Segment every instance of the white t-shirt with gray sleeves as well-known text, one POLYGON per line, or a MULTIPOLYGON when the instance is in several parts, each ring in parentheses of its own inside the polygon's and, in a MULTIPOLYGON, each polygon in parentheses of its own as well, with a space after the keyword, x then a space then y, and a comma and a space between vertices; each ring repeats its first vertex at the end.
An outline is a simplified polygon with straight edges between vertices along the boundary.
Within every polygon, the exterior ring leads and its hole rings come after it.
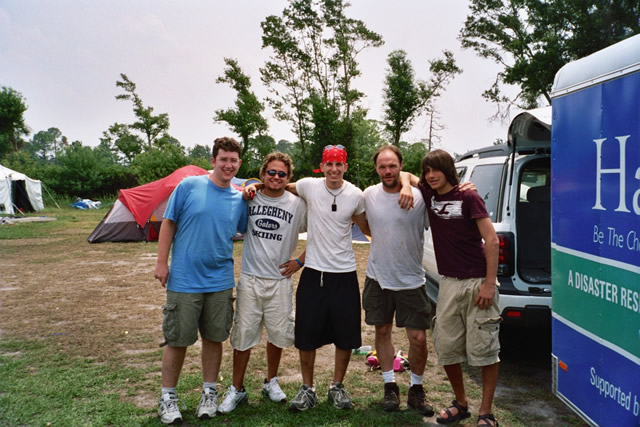
POLYGON ((267 279, 283 279, 279 266, 291 259, 297 245, 299 232, 305 232, 306 224, 306 203, 300 198, 287 191, 280 197, 274 198, 264 195, 262 191, 258 191, 253 199, 248 202, 248 225, 243 246, 242 265, 241 269, 243 273, 267 279))
POLYGON ((382 289, 399 290, 406 290, 418 288, 425 284, 425 272, 422 266, 422 260, 424 241, 424 234, 427 215, 424 201, 418 189, 412 188, 414 200, 414 207, 410 210, 402 209, 398 203, 400 193, 389 193, 384 190, 381 183, 367 188, 364 192, 366 215, 372 235, 370 250, 366 272, 366 276, 377 281, 382 289))
POLYGON ((347 181, 338 189, 330 189, 325 186, 325 178, 304 178, 296 182, 296 191, 307 203, 308 215, 306 257, 305 265, 318 271, 339 273, 356 271, 356 264, 352 244, 352 217, 364 213, 364 199, 362 190, 347 181), (335 195, 335 211, 331 208, 334 203, 335 195))

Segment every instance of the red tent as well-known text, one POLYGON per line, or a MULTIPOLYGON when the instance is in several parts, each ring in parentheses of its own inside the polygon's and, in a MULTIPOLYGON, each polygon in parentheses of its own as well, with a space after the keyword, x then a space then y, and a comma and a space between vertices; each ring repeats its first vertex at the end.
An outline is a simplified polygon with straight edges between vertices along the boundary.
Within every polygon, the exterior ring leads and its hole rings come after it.
POLYGON ((111 209, 87 239, 91 243, 96 243, 108 241, 116 242, 131 241, 157 241, 159 229, 169 196, 181 180, 188 176, 205 175, 208 171, 196 166, 190 165, 181 168, 166 177, 153 182, 129 189, 120 190, 119 197, 111 209))

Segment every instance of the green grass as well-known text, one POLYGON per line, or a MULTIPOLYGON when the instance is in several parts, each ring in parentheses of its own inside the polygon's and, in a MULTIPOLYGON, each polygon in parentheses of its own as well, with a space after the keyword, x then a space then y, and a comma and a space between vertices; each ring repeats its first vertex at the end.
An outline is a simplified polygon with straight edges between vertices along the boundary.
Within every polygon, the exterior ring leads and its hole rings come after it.
MULTIPOLYGON (((54 346, 44 341, 5 340, 0 342, 0 425, 99 425, 160 425, 154 407, 142 409, 126 401, 122 396, 133 396, 139 388, 158 388, 157 384, 149 384, 149 368, 133 368, 124 366, 117 362, 100 364, 88 358, 72 357, 54 350, 54 346)), ((352 411, 336 410, 327 403, 326 390, 318 390, 319 404, 314 410, 293 415, 289 413, 286 405, 263 400, 260 392, 263 379, 248 373, 245 386, 249 391, 250 403, 236 409, 232 414, 216 417, 216 423, 221 421, 249 425, 420 425, 423 418, 414 412, 406 410, 393 414, 387 414, 380 409, 381 388, 377 372, 372 383, 370 375, 350 374, 350 382, 355 390, 362 391, 353 395, 355 407, 352 411)), ((209 424, 212 421, 200 421, 193 415, 199 400, 202 379, 199 372, 184 373, 179 383, 178 394, 187 408, 182 411, 185 423, 196 425, 209 424)), ((297 384, 283 384, 284 391, 291 397, 297 392, 297 384)), ((221 376, 230 378, 231 372, 223 371, 221 376)), ((159 354, 154 352, 153 357, 159 360, 159 354)), ((319 378, 319 382, 325 383, 326 378, 319 378)), ((151 355, 138 356, 145 359, 151 355)))
POLYGON ((148 412, 122 400, 120 396, 121 391, 126 389, 125 381, 139 378, 144 373, 121 366, 99 365, 86 358, 69 358, 64 354, 55 352, 43 342, 21 341, 0 341, 0 425, 92 425, 137 425, 149 418, 148 412))
POLYGON ((25 214, 24 217, 55 217, 57 221, 43 222, 25 222, 0 225, 0 240, 33 239, 45 237, 55 237, 59 234, 70 230, 75 231, 81 230, 86 231, 88 236, 106 214, 111 207, 107 205, 99 209, 91 210, 82 210, 70 207, 70 204, 60 204, 61 208, 48 206, 44 211, 25 214))

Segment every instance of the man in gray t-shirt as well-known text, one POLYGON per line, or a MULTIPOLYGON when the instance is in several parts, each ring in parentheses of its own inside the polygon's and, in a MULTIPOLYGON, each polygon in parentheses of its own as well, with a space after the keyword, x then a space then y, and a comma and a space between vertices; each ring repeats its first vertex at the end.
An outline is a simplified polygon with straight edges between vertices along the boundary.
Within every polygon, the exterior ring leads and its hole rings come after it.
POLYGON ((427 402, 422 382, 427 359, 426 331, 430 326, 431 307, 425 291, 425 273, 421 264, 423 249, 426 211, 424 201, 417 189, 413 189, 413 209, 404 210, 399 202, 401 189, 400 174, 402 167, 402 155, 396 146, 390 145, 379 148, 374 156, 376 170, 382 182, 364 191, 366 215, 372 238, 363 297, 366 324, 375 326, 377 355, 381 366, 384 383, 383 410, 396 412, 399 408, 399 389, 395 381, 394 368, 394 358, 395 352, 392 340, 393 319, 395 314, 397 327, 405 327, 409 343, 409 356, 411 379, 407 402, 408 406, 426 416, 434 415, 432 407, 427 402))
POLYGON ((266 358, 267 362, 267 375, 262 390, 263 395, 273 401, 284 402, 288 399, 278 384, 277 376, 282 349, 291 346, 294 341, 293 289, 291 276, 304 265, 304 253, 298 258, 292 259, 298 240, 298 234, 306 229, 306 201, 284 190, 293 174, 293 163, 287 154, 275 152, 265 156, 260 174, 264 186, 248 203, 248 224, 243 246, 242 270, 236 289, 236 309, 231 336, 231 343, 234 349, 232 384, 225 395, 225 399, 218 408, 218 412, 229 413, 240 404, 249 401, 243 382, 252 348, 260 343, 263 327, 267 332, 266 358))

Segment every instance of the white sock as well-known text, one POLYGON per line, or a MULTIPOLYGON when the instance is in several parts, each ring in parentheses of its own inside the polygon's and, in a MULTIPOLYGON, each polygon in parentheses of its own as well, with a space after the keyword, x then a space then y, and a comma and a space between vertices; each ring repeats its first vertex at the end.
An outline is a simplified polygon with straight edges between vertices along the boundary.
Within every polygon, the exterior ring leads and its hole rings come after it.
POLYGON ((217 382, 203 382, 203 390, 207 388, 209 388, 215 390, 216 390, 217 384, 217 382))
POLYGON ((422 384, 423 379, 423 375, 418 375, 411 371, 411 382, 410 386, 412 386, 418 384, 422 384))
POLYGON ((385 372, 382 372, 382 375, 384 383, 391 383, 395 382, 395 375, 393 369, 390 370, 385 372))
POLYGON ((176 391, 176 387, 162 387, 161 390, 161 395, 163 396, 166 394, 171 394, 175 396, 177 394, 176 391))

